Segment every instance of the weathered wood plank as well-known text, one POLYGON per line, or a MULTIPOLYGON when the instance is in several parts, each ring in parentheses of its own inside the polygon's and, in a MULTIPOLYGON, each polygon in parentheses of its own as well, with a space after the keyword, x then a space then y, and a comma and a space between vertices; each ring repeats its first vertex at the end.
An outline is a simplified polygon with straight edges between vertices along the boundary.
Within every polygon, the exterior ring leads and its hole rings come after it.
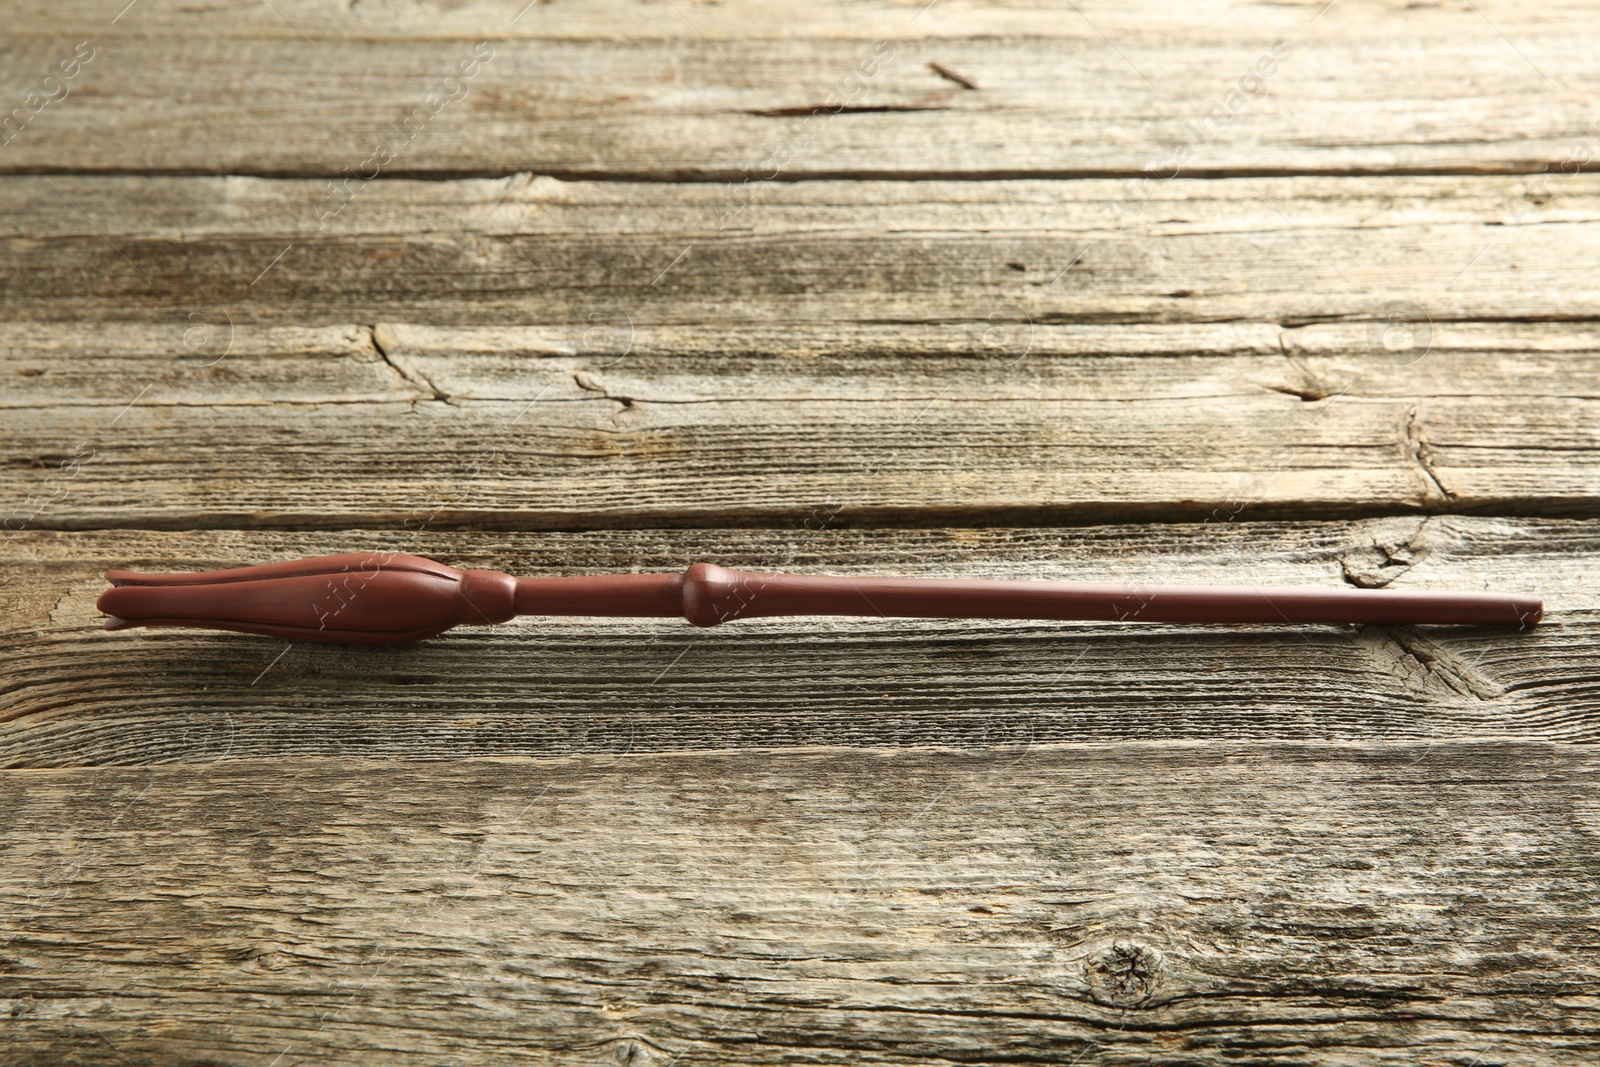
POLYGON ((373 346, 371 328, 362 326, 233 328, 225 315, 214 309, 163 326, 104 324, 0 324, 0 376, 5 382, 0 408, 39 408, 46 419, 63 404, 126 406, 147 386, 137 403, 165 405, 378 403, 415 400, 425 395, 420 386, 401 377, 373 346))
MULTIPOLYGON (((1285 178, 1148 181, 1103 179, 990 181, 761 183, 745 200, 714 184, 568 181, 525 173, 494 179, 353 181, 342 200, 329 198, 327 181, 245 177, 85 176, 11 176, 0 181, 0 237, 142 237, 174 241, 287 236, 339 238, 477 234, 538 237, 751 238, 813 234, 865 237, 912 235, 930 242, 962 235, 1071 235, 1103 242, 1124 228, 1130 241, 1184 236, 1276 238, 1286 232, 1318 248, 1326 234, 1353 230, 1374 247, 1458 226, 1483 226, 1482 235, 1505 241, 1515 230, 1594 222, 1600 214, 1600 175, 1285 178)), ((1338 265, 1360 270, 1362 261, 1338 265)))
POLYGON ((347 403, 431 399, 528 401, 545 388, 529 379, 547 370, 575 377, 544 395, 575 400, 599 389, 646 404, 763 398, 788 402, 842 399, 928 401, 958 377, 962 396, 990 400, 1065 394, 1103 400, 1224 399, 1263 389, 1312 401, 1334 398, 1461 398, 1488 391, 1500 396, 1586 399, 1600 392, 1600 327, 1579 323, 1399 323, 1367 322, 1315 324, 1285 329, 1270 323, 1062 325, 1009 323, 633 326, 624 319, 585 326, 444 327, 398 323, 373 328, 357 326, 311 328, 240 326, 230 330, 225 316, 198 316, 172 324, 0 323, 0 372, 8 376, 0 407, 126 406, 135 387, 153 384, 138 404, 347 403), (1181 363, 1184 375, 1157 391, 1151 373, 1163 360, 1181 363), (958 375, 969 364, 993 373, 958 375))
POLYGON ((1398 301, 1433 320, 1582 319, 1600 316, 1600 287, 1588 265, 1600 257, 1600 178, 1303 179, 1152 182, 771 183, 744 199, 721 186, 560 182, 550 179, 461 182, 377 181, 332 195, 323 182, 232 179, 16 178, 0 181, 0 202, 12 219, 0 244, 0 317, 9 320, 135 320, 187 326, 191 315, 228 315, 234 322, 302 326, 391 321, 465 325, 630 321, 636 324, 885 321, 1071 322, 1252 320, 1283 323, 1373 318, 1398 301), (321 234, 317 216, 334 212, 321 234))
POLYGON ((7 543, 0 710, 0 762, 14 767, 329 756, 442 759, 807 745, 956 746, 1140 739, 1424 741, 1479 737, 1591 740, 1600 735, 1595 562, 1600 556, 1600 523, 1451 517, 1320 524, 1217 523, 1071 530, 819 531, 661 531, 487 535, 426 532, 22 534, 7 543), (106 633, 94 606, 107 568, 189 570, 382 547, 525 575, 677 570, 703 558, 741 567, 827 572, 1069 579, 1507 589, 1544 595, 1547 621, 1529 631, 1448 628, 1200 627, 834 619, 751 620, 705 632, 671 620, 524 619, 399 649, 308 646, 240 635, 168 630, 106 633))
POLYGON ((10 903, 0 930, 5 1057, 9 1063, 452 1062, 807 1064, 906 1062, 1224 1064, 1592 1063, 1599 1048, 1592 993, 1600 976, 1593 849, 1600 818, 1591 787, 1600 757, 1571 746, 1438 744, 1433 746, 1043 747, 962 755, 838 751, 434 765, 422 770, 320 762, 0 774, 0 893, 10 903))
MULTIPOLYGON (((317 39, 428 41, 487 38, 496 40, 651 41, 703 37, 721 41, 815 39, 872 41, 882 37, 935 40, 969 37, 1034 37, 1103 41, 1113 30, 1124 48, 1164 39, 1220 40, 1240 32, 1284 32, 1311 26, 1332 38, 1380 29, 1435 32, 1470 25, 1456 8, 1416 8, 1407 0, 1364 0, 1323 11, 1320 0, 1295 0, 1256 5, 1242 0, 1200 0, 1179 6, 1159 0, 1132 0, 1119 4, 1093 0, 1076 5, 1081 16, 1054 0, 1018 0, 1002 5, 973 0, 823 0, 802 6, 778 6, 745 0, 685 5, 666 0, 592 0, 584 4, 526 4, 526 0, 455 0, 447 6, 402 0, 280 0, 258 7, 143 0, 119 19, 96 0, 13 0, 20 23, 36 34, 47 28, 64 33, 135 38, 204 31, 209 36, 295 39, 299 31, 317 39)), ((1478 22, 1470 37, 1492 34, 1492 24, 1515 36, 1580 30, 1593 8, 1584 0, 1551 0, 1532 9, 1493 3, 1483 5, 1493 24, 1478 22)))
POLYGON ((653 328, 598 318, 591 327, 461 330, 389 325, 302 330, 230 328, 215 315, 150 328, 22 325, 0 331, 0 374, 8 381, 9 462, 0 483, 7 528, 184 528, 432 525, 507 528, 800 524, 819 511, 853 523, 1091 522, 1133 516, 1198 522, 1214 512, 1333 517, 1403 511, 1591 515, 1600 501, 1600 335, 1587 325, 1417 323, 1392 347, 1378 324, 1077 327, 984 322, 943 326, 653 328))
POLYGON ((796 12, 764 5, 490 3, 440 7, 393 4, 164 5, 144 0, 113 23, 100 4, 37 8, 0 47, 1 97, 25 119, 0 153, 0 169, 333 174, 364 161, 381 139, 393 144, 392 174, 541 172, 565 176, 727 179, 774 172, 784 177, 1137 174, 1177 164, 1190 174, 1514 171, 1592 163, 1600 135, 1584 90, 1597 34, 1591 9, 1579 6, 1197 3, 1181 14, 1162 3, 1060 5, 836 4, 796 12), (94 50, 60 102, 28 105, 59 89, 41 80, 82 41, 94 50), (443 82, 482 40, 493 54, 462 86, 443 82), (415 136, 388 131, 418 107, 428 108, 415 136), (456 100, 434 108, 426 100, 443 86, 456 100), (813 109, 844 106, 847 113, 812 118, 813 109))

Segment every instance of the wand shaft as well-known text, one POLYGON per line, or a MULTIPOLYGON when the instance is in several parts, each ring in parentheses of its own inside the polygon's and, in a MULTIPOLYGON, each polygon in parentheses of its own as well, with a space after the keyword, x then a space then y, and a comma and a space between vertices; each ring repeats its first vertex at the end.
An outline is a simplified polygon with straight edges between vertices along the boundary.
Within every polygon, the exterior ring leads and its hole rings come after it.
POLYGON ((818 615, 874 615, 888 617, 1126 621, 1194 623, 1404 623, 1524 625, 1539 619, 1543 606, 1537 598, 1509 594, 1278 586, 1223 586, 905 578, 857 578, 740 572, 698 563, 685 578, 685 615, 698 626, 757 616, 818 615))

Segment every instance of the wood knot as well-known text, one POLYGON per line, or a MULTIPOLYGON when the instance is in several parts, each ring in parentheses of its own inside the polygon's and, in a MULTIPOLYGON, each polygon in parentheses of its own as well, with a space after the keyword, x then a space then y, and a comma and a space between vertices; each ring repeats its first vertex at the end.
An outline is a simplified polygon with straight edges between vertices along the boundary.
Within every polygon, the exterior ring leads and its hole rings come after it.
POLYGON ((1090 956, 1085 962, 1085 976, 1091 996, 1098 1002, 1117 1007, 1137 1007, 1149 1001, 1161 983, 1164 964, 1163 955, 1152 947, 1135 942, 1113 942, 1110 946, 1090 956))

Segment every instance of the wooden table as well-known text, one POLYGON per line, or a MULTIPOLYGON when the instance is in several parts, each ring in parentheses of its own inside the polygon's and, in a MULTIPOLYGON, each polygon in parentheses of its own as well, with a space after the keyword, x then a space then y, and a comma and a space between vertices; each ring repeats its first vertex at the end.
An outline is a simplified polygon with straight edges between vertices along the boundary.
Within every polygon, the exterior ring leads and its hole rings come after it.
POLYGON ((839 0, 769 10, 740 0, 200 3, 13 0, 0 53, 7 123, 0 163, 0 359, 6 447, 0 743, 0 1060, 7 1064, 723 1063, 1594 1064, 1600 1043, 1600 644, 1599 155, 1592 4, 1478 2, 1089 3, 839 0), (842 573, 1500 589, 1544 594, 1548 620, 1534 630, 761 620, 701 632, 675 621, 523 620, 396 649, 314 647, 203 631, 104 632, 95 605, 106 568, 200 569, 372 547, 529 575, 679 569, 691 562, 842 573))

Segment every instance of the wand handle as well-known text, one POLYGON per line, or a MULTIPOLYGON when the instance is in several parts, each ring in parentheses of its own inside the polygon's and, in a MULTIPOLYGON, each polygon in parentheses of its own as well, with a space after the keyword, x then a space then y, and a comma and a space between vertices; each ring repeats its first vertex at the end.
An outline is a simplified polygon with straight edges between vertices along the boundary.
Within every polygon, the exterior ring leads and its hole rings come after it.
POLYGON ((458 570, 422 557, 375 551, 200 573, 150 574, 113 570, 105 575, 114 585, 98 599, 110 630, 142 625, 220 629, 336 644, 403 643, 437 635, 457 625, 487 625, 522 615, 681 617, 698 626, 711 626, 741 618, 807 615, 1224 623, 1404 623, 1532 625, 1543 615, 1539 598, 1515 594, 1276 587, 1160 585, 910 578, 856 578, 747 572, 698 562, 682 574, 637 574, 521 579, 493 570, 458 570))

